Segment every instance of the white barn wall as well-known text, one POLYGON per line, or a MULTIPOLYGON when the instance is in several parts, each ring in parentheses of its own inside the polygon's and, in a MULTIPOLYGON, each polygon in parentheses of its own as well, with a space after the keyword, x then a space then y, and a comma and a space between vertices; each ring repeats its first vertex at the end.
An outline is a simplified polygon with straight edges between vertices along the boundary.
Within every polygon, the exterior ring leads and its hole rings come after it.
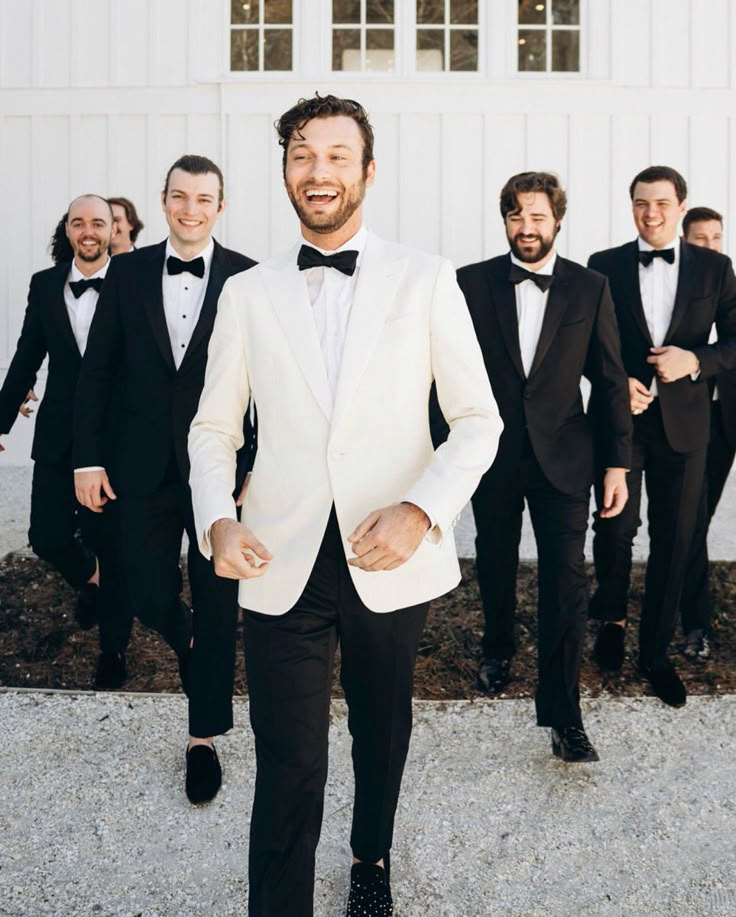
MULTIPOLYGON (((352 76, 329 73, 329 0, 295 0, 297 75, 227 73, 229 3, 215 0, 0 0, 0 196, 6 207, 0 238, 5 257, 0 264, 0 379, 15 347, 31 273, 50 264, 46 248, 52 229, 73 195, 89 191, 130 196, 147 224, 140 242, 153 243, 166 233, 158 197, 167 166, 184 151, 204 152, 223 165, 229 204, 218 231, 220 240, 261 260, 293 240, 295 223, 281 183, 281 156, 272 126, 276 117, 297 98, 319 89, 360 99, 371 112, 377 131, 377 178, 367 205, 367 221, 383 235, 450 256, 458 265, 503 251, 505 238, 497 211, 498 190, 512 172, 531 167, 558 170, 569 190, 570 207, 558 245, 562 253, 582 261, 593 251, 633 236, 627 191, 632 174, 656 160, 681 168, 691 186, 690 201, 724 209, 729 239, 736 240, 736 191, 728 169, 736 138, 732 112, 736 113, 736 3, 731 0, 587 0, 582 31, 583 75, 570 77, 515 73, 515 0, 486 0, 482 21, 485 69, 481 75, 352 76)), ((403 21, 410 17, 411 1, 396 4, 403 21)))

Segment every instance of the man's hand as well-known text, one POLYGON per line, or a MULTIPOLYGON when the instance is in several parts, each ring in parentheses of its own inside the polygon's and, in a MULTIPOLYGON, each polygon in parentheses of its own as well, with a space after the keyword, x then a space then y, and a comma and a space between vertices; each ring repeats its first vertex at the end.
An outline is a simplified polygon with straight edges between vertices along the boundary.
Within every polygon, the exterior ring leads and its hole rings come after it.
POLYGON ((93 512, 100 513, 109 499, 115 500, 116 496, 112 488, 105 470, 91 470, 89 471, 75 471, 74 476, 76 497, 78 502, 93 512))
POLYGON ((241 507, 243 504, 246 492, 250 482, 252 472, 248 472, 245 478, 238 496, 235 502, 236 507, 241 507))
POLYGON ((210 536, 215 573, 224 578, 241 580, 261 576, 266 572, 273 556, 246 526, 232 519, 223 518, 216 521, 211 527, 210 536), (258 565, 256 558, 263 562, 258 565))
POLYGON ((349 564, 369 572, 397 569, 413 555, 430 526, 430 520, 424 511, 412 503, 400 503, 374 511, 360 523, 348 538, 356 558, 349 560, 349 564))
POLYGON ((19 409, 20 414, 27 418, 33 414, 33 409, 28 406, 30 401, 37 402, 38 398, 33 389, 30 389, 19 409))
POLYGON ((654 397, 650 391, 637 379, 633 377, 628 377, 630 400, 632 414, 639 415, 649 407, 654 397))
POLYGON ((622 468, 608 468, 605 473, 603 481, 603 504, 599 511, 600 518, 606 519, 615 517, 622 511, 628 498, 628 490, 626 480, 626 470, 622 468))
POLYGON ((662 347, 653 347, 649 349, 653 355, 647 358, 647 362, 653 365, 659 379, 666 384, 699 372, 700 366, 697 356, 691 351, 680 348, 673 345, 662 347))

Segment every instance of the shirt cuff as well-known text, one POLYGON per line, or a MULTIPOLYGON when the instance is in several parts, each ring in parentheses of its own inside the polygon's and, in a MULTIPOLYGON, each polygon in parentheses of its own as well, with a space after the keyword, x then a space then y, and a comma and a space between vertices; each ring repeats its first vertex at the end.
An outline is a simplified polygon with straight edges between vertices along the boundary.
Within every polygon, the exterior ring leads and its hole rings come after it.
POLYGON ((433 544, 437 544, 441 539, 441 534, 439 529, 437 526, 437 521, 427 509, 414 501, 404 501, 415 506, 423 511, 429 520, 429 527, 423 539, 433 544))
POLYGON ((105 471, 104 466, 85 466, 87 467, 75 468, 74 473, 80 472, 95 471, 105 471))

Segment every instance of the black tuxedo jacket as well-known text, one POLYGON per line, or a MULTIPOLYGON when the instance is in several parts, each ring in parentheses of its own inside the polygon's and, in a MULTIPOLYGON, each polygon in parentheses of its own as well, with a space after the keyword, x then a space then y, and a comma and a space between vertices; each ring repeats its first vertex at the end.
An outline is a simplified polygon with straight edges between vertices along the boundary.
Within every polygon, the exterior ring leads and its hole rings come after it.
POLYGON ((506 255, 459 269, 458 281, 468 304, 504 427, 495 460, 483 482, 500 486, 517 472, 527 433, 536 457, 547 479, 562 493, 572 493, 592 484, 594 476, 594 439, 591 424, 584 410, 580 388, 581 376, 586 376, 599 396, 607 421, 596 444, 607 467, 629 467, 631 455, 631 419, 627 380, 621 360, 613 305, 605 278, 558 255, 535 357, 527 379, 522 365, 514 284, 509 281, 510 257, 506 255))
POLYGON ((0 394, 0 434, 9 432, 18 415, 19 407, 35 383, 38 371, 45 357, 49 357, 47 382, 44 396, 37 411, 32 450, 32 459, 47 463, 71 463, 72 423, 74 398, 81 362, 81 357, 69 318, 64 298, 64 287, 72 263, 67 261, 32 275, 27 307, 19 340, 0 394))
POLYGON ((74 418, 74 467, 106 466, 115 491, 142 496, 153 493, 163 480, 173 455, 182 479, 187 482, 189 471, 187 440, 189 426, 196 411, 204 380, 208 343, 216 315, 218 298, 227 278, 253 266, 256 262, 215 242, 208 283, 199 318, 179 369, 175 367, 164 311, 162 285, 166 242, 114 257, 98 302, 80 374, 74 418), (119 399, 112 457, 106 462, 104 422, 114 388, 119 399))
MULTIPOLYGON (((713 251, 681 241, 677 292, 671 322, 664 343, 693 351, 700 360, 701 374, 694 383, 689 376, 672 383, 658 383, 659 402, 666 437, 671 448, 677 452, 688 452, 706 445, 709 437, 710 419, 708 379, 723 371, 736 368, 736 279, 730 259, 713 251), (717 326, 719 341, 714 344, 707 344, 713 322, 717 326)), ((636 378, 649 387, 655 371, 646 361, 653 345, 643 310, 639 282, 638 246, 635 240, 619 247, 594 254, 589 261, 589 267, 602 273, 608 277, 615 305, 620 334, 623 361, 628 376, 636 378)), ((596 413, 599 405, 593 404, 592 409, 596 413)))

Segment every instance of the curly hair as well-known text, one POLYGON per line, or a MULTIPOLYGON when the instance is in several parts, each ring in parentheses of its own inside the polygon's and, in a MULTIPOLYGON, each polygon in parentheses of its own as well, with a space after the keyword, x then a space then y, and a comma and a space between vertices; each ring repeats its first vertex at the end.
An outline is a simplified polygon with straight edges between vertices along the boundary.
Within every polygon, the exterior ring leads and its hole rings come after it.
POLYGON ((567 198, 558 178, 555 174, 546 172, 524 172, 513 176, 507 181, 500 193, 500 210, 504 221, 508 214, 513 213, 519 210, 518 194, 543 193, 547 195, 555 219, 558 223, 562 221, 567 209, 567 198))
POLYGON ((293 138, 302 139, 301 131, 307 123, 314 119, 344 116, 352 118, 359 127, 363 141, 362 165, 364 174, 373 157, 374 134, 366 110, 357 101, 337 97, 331 94, 322 97, 317 92, 312 99, 302 98, 276 121, 275 126, 283 152, 282 168, 285 174, 289 141, 293 138))
POLYGON ((66 234, 66 224, 69 212, 65 212, 57 224, 54 230, 48 246, 48 250, 55 265, 56 264, 73 261, 74 253, 70 242, 66 234))

